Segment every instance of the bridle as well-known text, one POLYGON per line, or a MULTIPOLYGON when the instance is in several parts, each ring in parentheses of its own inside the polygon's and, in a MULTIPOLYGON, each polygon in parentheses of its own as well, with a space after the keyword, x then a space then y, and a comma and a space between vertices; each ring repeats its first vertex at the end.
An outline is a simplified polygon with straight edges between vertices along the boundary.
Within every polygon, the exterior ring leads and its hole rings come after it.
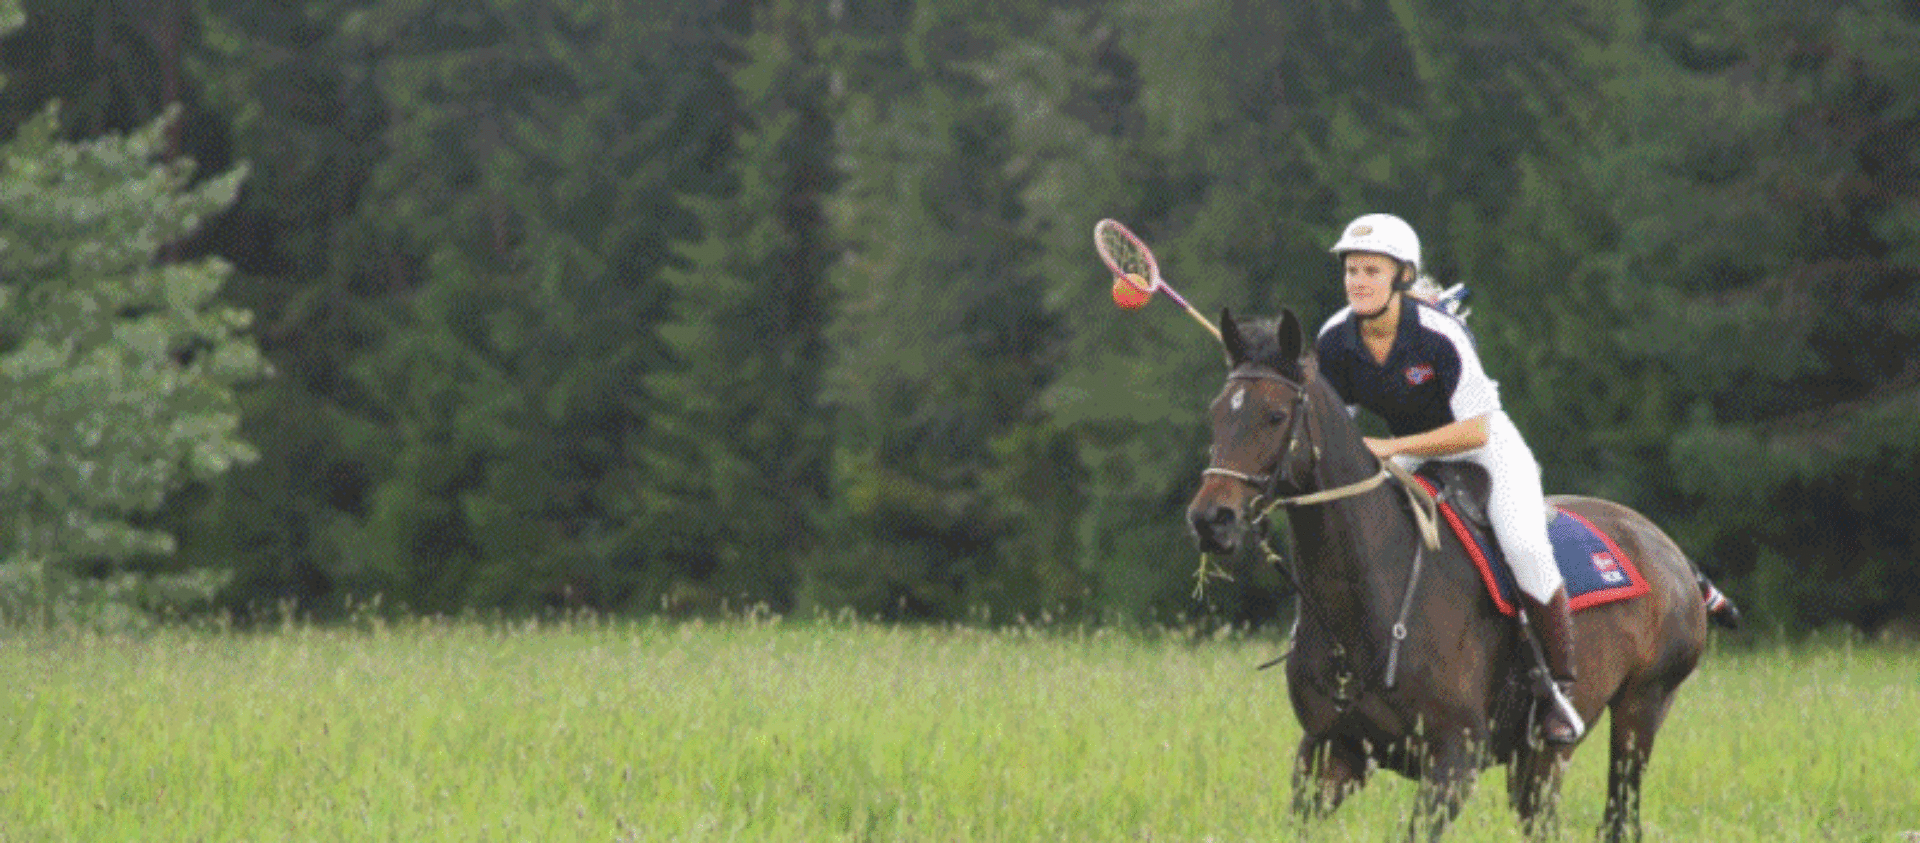
MULTIPOLYGON (((1243 367, 1228 373, 1228 383, 1238 380, 1265 380, 1279 383, 1293 390, 1294 397, 1288 411, 1288 426, 1277 463, 1278 471, 1273 474, 1253 474, 1218 466, 1209 466, 1202 471, 1204 475, 1225 476, 1251 486, 1264 496, 1277 489, 1279 484, 1290 483, 1290 471, 1300 440, 1301 418, 1310 408, 1310 396, 1304 386, 1277 373, 1243 367)), ((1313 465, 1317 466, 1318 456, 1317 449, 1313 455, 1313 465)))
MULTIPOLYGON (((1278 459, 1277 470, 1272 474, 1254 474, 1220 466, 1209 466, 1201 473, 1234 479, 1253 488, 1258 495, 1248 508, 1257 511, 1256 521, 1266 516, 1276 507, 1317 505, 1366 493, 1382 485, 1391 475, 1390 463, 1382 460, 1380 470, 1366 479, 1334 488, 1287 496, 1277 494, 1281 487, 1299 488, 1292 474, 1296 453, 1302 445, 1301 432, 1305 425, 1302 420, 1312 409, 1310 393, 1306 385, 1274 372, 1242 366, 1230 372, 1226 380, 1265 380, 1279 383, 1293 390, 1294 397, 1288 412, 1288 426, 1278 459)), ((1307 441, 1309 461, 1306 471, 1309 480, 1318 469, 1320 448, 1317 442, 1307 441)))

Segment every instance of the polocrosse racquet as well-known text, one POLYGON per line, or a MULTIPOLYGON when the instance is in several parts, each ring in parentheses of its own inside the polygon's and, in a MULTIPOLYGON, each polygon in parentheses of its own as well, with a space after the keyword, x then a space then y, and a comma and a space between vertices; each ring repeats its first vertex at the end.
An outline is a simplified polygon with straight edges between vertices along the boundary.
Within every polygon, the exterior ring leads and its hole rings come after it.
POLYGON ((1205 328, 1217 341, 1222 339, 1219 329, 1188 302, 1163 279, 1150 249, 1122 223, 1109 218, 1100 220, 1095 226, 1094 237, 1097 252, 1118 281, 1131 284, 1142 290, 1149 296, 1156 292, 1163 292, 1205 328))

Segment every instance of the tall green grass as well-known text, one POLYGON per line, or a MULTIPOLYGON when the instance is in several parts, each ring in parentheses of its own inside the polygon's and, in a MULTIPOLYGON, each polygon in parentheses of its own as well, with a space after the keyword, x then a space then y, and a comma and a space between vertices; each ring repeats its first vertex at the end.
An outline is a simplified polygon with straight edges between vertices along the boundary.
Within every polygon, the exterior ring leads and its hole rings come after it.
MULTIPOLYGON (((1279 671, 1254 671, 1280 644, 1263 638, 893 627, 744 621, 724 624, 579 623, 520 626, 427 621, 353 631, 294 627, 267 634, 173 630, 127 637, 42 633, 4 638, 0 654, 0 840, 503 840, 971 840, 1290 840, 1287 782, 1297 732, 1279 671)), ((1660 739, 1646 793, 1649 840, 1899 841, 1920 819, 1920 653, 1836 643, 1713 653, 1687 686, 1660 739)), ((1400 830, 1413 785, 1380 775, 1314 836, 1326 840, 1388 840, 1400 830)), ((1577 754, 1565 788, 1564 823, 1580 836, 1600 819, 1605 742, 1593 739, 1577 754)), ((1451 840, 1519 840, 1497 768, 1484 775, 1451 840)))

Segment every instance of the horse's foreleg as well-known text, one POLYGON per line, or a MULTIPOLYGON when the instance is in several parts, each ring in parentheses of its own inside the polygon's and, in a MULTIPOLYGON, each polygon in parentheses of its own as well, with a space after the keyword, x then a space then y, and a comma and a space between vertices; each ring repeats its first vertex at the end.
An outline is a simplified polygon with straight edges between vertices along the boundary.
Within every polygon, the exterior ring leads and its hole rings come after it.
POLYGON ((1415 812, 1410 821, 1408 836, 1409 841, 1421 839, 1424 827, 1426 840, 1437 841, 1456 817, 1473 789, 1479 769, 1477 748, 1472 741, 1463 736, 1459 739, 1433 744, 1427 759, 1416 798, 1415 812))
POLYGON ((1300 819, 1316 819, 1332 813, 1346 797, 1364 785, 1368 769, 1366 757, 1355 748, 1335 739, 1316 739, 1310 736, 1302 739, 1297 751, 1293 775, 1293 813, 1300 819))
POLYGON ((1607 804, 1604 821, 1605 839, 1611 843, 1640 840, 1640 801, 1642 777, 1651 754, 1655 736, 1669 709, 1672 699, 1671 688, 1653 687, 1633 692, 1616 701, 1611 710, 1610 755, 1607 804))

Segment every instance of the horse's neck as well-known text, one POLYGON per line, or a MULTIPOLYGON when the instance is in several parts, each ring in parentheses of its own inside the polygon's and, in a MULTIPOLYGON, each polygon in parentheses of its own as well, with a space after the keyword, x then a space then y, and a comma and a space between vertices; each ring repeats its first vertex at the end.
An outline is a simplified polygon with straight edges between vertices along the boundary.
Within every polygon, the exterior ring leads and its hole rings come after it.
MULTIPOLYGON (((1389 484, 1365 493, 1319 505, 1291 508, 1289 519, 1299 560, 1300 586, 1328 617, 1321 620, 1334 627, 1344 627, 1371 640, 1385 634, 1394 621, 1417 540, 1411 522, 1399 508, 1397 488, 1389 484)), ((1314 397, 1323 409, 1314 414, 1312 435, 1320 450, 1315 469, 1316 486, 1325 490, 1361 481, 1379 471, 1379 462, 1364 445, 1359 429, 1329 388, 1314 397)))

